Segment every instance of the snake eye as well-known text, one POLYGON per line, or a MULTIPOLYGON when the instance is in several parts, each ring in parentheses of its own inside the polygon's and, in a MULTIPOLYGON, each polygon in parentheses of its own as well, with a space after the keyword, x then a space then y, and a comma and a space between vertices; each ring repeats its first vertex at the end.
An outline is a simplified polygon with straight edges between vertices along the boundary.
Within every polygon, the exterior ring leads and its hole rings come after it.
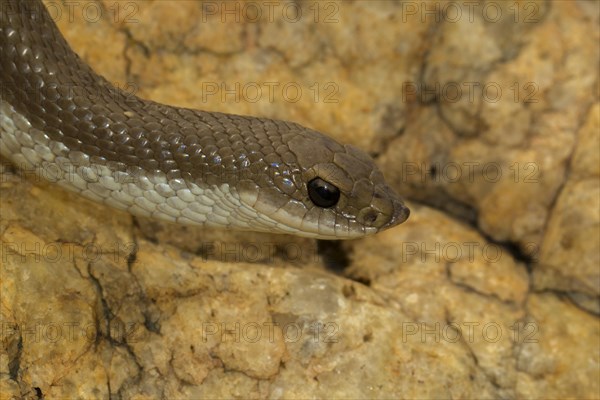
POLYGON ((339 200, 340 196, 340 192, 338 188, 330 183, 321 179, 317 177, 308 182, 307 189, 308 187, 308 193, 311 200, 316 206, 324 208, 328 208, 336 205, 339 200))

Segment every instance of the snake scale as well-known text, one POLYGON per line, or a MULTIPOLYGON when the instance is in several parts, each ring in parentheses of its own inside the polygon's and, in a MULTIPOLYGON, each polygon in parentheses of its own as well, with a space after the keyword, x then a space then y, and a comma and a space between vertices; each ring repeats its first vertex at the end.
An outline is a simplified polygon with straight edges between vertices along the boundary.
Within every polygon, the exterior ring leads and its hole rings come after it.
POLYGON ((122 91, 97 74, 72 50, 39 0, 0 0, 1 10, 0 35, 0 154, 20 168, 30 169, 65 188, 91 199, 136 215, 177 223, 243 230, 282 233, 324 239, 343 239, 360 237, 387 229, 405 221, 410 212, 401 199, 387 184, 371 157, 356 147, 341 144, 321 133, 292 122, 174 107, 143 99, 122 91))

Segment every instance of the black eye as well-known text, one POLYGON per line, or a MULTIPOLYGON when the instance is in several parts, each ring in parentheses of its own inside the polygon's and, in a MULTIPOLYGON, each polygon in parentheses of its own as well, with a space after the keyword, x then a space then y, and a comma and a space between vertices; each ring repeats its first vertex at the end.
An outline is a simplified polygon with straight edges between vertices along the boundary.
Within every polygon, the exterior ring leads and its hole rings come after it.
POLYGON ((307 185, 309 197, 314 204, 319 207, 328 208, 336 205, 340 197, 340 192, 338 188, 330 183, 323 180, 317 177, 311 180, 307 185))

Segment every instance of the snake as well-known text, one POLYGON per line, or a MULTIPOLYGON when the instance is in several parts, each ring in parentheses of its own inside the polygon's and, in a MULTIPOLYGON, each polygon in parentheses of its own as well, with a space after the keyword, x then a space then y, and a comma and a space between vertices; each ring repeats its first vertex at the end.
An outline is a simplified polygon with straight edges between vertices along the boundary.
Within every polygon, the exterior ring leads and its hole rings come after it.
POLYGON ((371 156, 354 146, 340 143, 325 134, 289 121, 176 107, 141 98, 117 87, 98 74, 73 51, 40 0, 1 0, 0 37, 0 155, 21 169, 29 170, 51 182, 96 202, 125 211, 132 215, 184 225, 196 225, 244 231, 279 233, 319 239, 352 239, 374 234, 405 222, 410 212, 404 201, 388 184, 371 156))

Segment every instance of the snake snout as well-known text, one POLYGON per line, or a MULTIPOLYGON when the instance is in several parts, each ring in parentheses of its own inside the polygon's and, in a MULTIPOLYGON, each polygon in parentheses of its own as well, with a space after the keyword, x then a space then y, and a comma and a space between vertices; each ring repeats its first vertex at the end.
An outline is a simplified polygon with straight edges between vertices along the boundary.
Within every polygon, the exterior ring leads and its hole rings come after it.
POLYGON ((381 210, 383 215, 381 219, 381 223, 377 225, 379 231, 387 229, 400 224, 406 221, 410 215, 410 211, 403 201, 386 183, 376 186, 375 193, 373 201, 375 206, 376 200, 380 200, 380 203, 377 208, 381 210))
POLYGON ((379 231, 387 229, 406 221, 410 213, 409 209, 395 192, 391 190, 386 184, 379 184, 374 189, 374 193, 369 205, 361 210, 356 219, 365 226, 375 228, 379 231))
POLYGON ((394 211, 389 221, 379 229, 381 230, 389 228, 402 223, 406 221, 410 214, 410 209, 400 200, 393 200, 393 207, 394 211))

